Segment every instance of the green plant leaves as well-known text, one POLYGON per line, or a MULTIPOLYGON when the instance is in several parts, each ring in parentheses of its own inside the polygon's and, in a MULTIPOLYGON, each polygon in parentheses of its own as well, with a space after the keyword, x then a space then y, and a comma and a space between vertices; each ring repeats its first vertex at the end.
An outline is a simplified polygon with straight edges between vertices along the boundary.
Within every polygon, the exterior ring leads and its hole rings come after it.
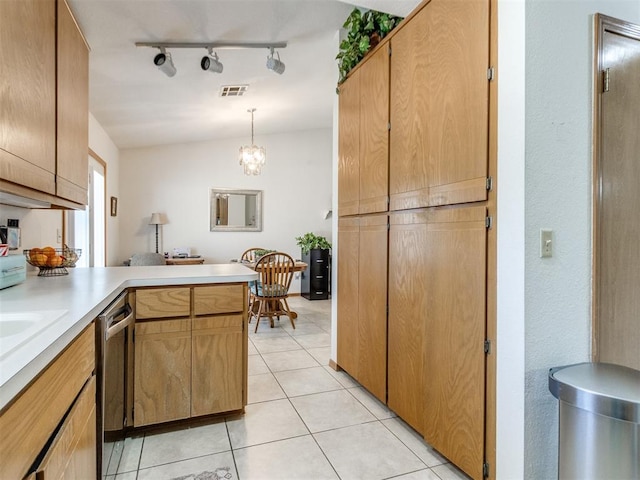
POLYGON ((369 10, 363 13, 358 8, 354 8, 347 18, 343 26, 347 31, 347 38, 340 43, 339 52, 336 57, 338 61, 338 65, 340 77, 338 83, 342 83, 346 78, 348 74, 360 61, 364 57, 371 47, 371 38, 372 34, 377 34, 381 40, 403 19, 386 13, 373 10, 369 10))
POLYGON ((299 237, 296 237, 297 244, 301 249, 304 254, 308 254, 310 250, 315 249, 331 249, 331 245, 329 241, 323 236, 318 236, 311 232, 309 232, 299 237))

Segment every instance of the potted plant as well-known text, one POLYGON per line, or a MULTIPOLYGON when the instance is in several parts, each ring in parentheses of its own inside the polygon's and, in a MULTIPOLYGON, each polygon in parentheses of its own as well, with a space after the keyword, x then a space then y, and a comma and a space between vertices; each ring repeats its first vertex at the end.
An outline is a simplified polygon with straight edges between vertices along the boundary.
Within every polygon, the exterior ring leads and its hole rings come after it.
POLYGON ((301 247, 302 254, 308 254, 311 250, 316 249, 330 250, 331 246, 330 242, 323 236, 318 236, 311 232, 308 232, 302 236, 296 237, 297 245, 301 247))
POLYGON ((331 243, 323 236, 319 236, 309 232, 300 237, 296 237, 297 245, 300 246, 302 253, 302 259, 308 266, 307 270, 302 272, 301 281, 301 295, 310 300, 328 299, 330 291, 330 255, 331 243))
POLYGON ((341 42, 338 55, 335 57, 338 61, 340 77, 338 83, 342 83, 346 78, 348 74, 364 57, 370 49, 375 47, 379 42, 383 38, 401 22, 402 18, 374 10, 368 10, 363 13, 357 8, 355 8, 347 18, 343 26, 347 31, 347 37, 341 42))

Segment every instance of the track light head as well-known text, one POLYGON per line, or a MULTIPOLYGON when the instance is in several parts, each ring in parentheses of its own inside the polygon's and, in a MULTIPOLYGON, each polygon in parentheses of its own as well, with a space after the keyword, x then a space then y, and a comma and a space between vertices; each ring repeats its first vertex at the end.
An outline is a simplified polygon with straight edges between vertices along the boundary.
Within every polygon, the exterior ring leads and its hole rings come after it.
POLYGON ((222 73, 223 69, 223 64, 219 60, 217 54, 212 52, 212 49, 209 49, 209 55, 202 58, 201 62, 201 66, 202 70, 207 71, 214 73, 222 73))
POLYGON ((280 60, 279 53, 277 53, 278 59, 274 58, 274 49, 272 46, 270 49, 270 54, 267 58, 267 62, 266 65, 268 69, 278 74, 282 74, 285 70, 285 64, 280 60))
POLYGON ((157 54, 154 58, 154 63, 158 68, 160 70, 168 76, 172 77, 176 74, 177 70, 172 61, 171 54, 167 52, 163 46, 159 49, 161 53, 157 54))

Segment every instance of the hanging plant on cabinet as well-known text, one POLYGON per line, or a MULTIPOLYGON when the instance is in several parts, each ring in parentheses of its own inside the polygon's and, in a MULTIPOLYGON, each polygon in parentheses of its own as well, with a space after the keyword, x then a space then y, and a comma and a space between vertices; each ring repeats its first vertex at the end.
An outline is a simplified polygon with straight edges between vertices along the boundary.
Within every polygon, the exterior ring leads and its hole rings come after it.
POLYGON ((354 9, 346 20, 343 26, 347 31, 347 37, 340 43, 339 52, 336 57, 340 74, 339 83, 342 83, 346 78, 349 72, 361 61, 370 49, 374 48, 379 42, 383 38, 401 22, 403 18, 372 10, 368 10, 363 13, 357 8, 354 9))

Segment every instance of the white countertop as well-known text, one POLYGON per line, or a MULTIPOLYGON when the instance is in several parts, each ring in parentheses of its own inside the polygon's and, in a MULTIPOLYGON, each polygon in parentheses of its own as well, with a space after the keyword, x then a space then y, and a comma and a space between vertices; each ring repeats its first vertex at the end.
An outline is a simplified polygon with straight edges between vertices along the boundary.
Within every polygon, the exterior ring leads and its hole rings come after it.
POLYGON ((24 283, 0 290, 0 322, 16 313, 40 312, 44 315, 56 311, 53 321, 43 324, 41 329, 18 347, 8 353, 0 348, 0 410, 8 403, 95 318, 111 303, 122 290, 128 287, 245 282, 257 279, 257 273, 241 264, 229 264, 165 266, 87 268, 69 268, 69 275, 56 277, 38 277, 35 272, 28 275, 24 283))

